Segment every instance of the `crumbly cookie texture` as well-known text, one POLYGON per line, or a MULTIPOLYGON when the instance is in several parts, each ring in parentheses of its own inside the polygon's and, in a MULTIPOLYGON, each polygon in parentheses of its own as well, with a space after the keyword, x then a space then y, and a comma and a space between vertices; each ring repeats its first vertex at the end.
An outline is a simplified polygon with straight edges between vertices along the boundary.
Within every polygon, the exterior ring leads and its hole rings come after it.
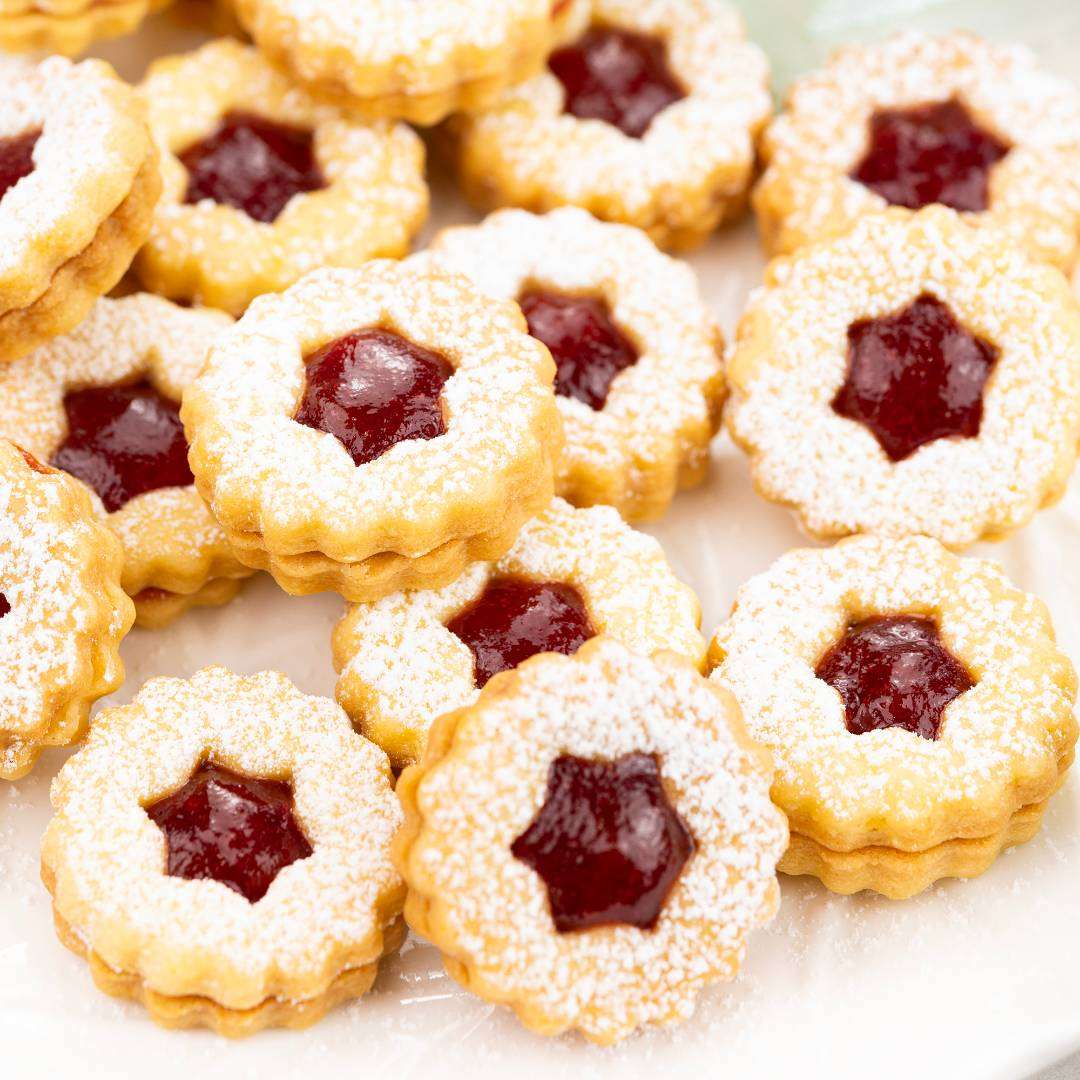
POLYGON ((952 210, 932 206, 914 215, 896 209, 861 219, 848 234, 773 262, 743 317, 727 369, 731 397, 725 421, 733 438, 750 456, 754 485, 765 498, 793 507, 809 534, 824 539, 867 531, 896 535, 926 533, 954 548, 1009 534, 1062 495, 1073 468, 1080 431, 1080 312, 1060 271, 1035 261, 996 231, 969 226, 952 210), (891 461, 868 428, 835 412, 831 404, 848 371, 848 330, 856 321, 895 314, 927 291, 949 306, 959 323, 997 348, 998 356, 984 393, 981 426, 976 438, 937 438, 901 461, 891 461))
POLYGON ((5 0, 0 5, 0 47, 9 52, 50 52, 73 56, 82 53, 95 42, 125 35, 135 30, 147 16, 169 5, 173 0, 5 0))
POLYGON ((334 1002, 364 993, 371 985, 379 959, 403 939, 400 917, 404 888, 390 861, 390 842, 402 818, 385 755, 353 731, 343 712, 330 700, 303 695, 278 672, 239 677, 221 668, 206 668, 188 680, 160 678, 149 681, 130 705, 102 711, 84 748, 60 771, 51 789, 55 813, 42 842, 42 875, 53 896, 57 926, 63 942, 89 959, 97 983, 107 992, 142 1000, 155 1019, 170 1026, 206 1025, 228 1035, 243 1035, 269 1024, 301 1026, 318 1018, 334 1002), (291 781, 294 813, 314 853, 283 868, 256 904, 213 879, 189 880, 164 874, 165 839, 143 808, 181 787, 208 755, 216 763, 242 775, 291 781))
POLYGON ((750 734, 773 751, 777 770, 771 793, 800 839, 783 869, 816 875, 842 892, 868 887, 893 896, 911 895, 939 877, 970 876, 985 869, 1004 845, 1028 839, 1072 760, 1078 732, 1075 717, 1076 675, 1068 659, 1056 646, 1048 612, 1040 600, 1013 587, 995 563, 956 556, 931 538, 854 537, 826 550, 808 549, 791 552, 740 589, 731 618, 718 631, 709 649, 714 680, 731 690, 740 703, 750 734), (946 648, 969 670, 976 685, 947 705, 936 741, 896 727, 853 735, 846 727, 840 694, 815 675, 816 664, 851 623, 875 615, 914 614, 934 617, 946 648))
POLYGON ((320 270, 281 295, 261 297, 213 349, 203 373, 185 394, 182 415, 191 448, 190 461, 197 485, 243 561, 268 569, 288 592, 303 593, 331 588, 356 601, 373 600, 403 588, 440 587, 455 579, 472 560, 498 558, 509 549, 522 525, 550 502, 562 434, 552 386, 554 367, 547 349, 528 335, 518 306, 486 298, 462 276, 432 270, 426 262, 375 261, 358 270, 320 270), (447 432, 436 439, 402 441, 377 459, 358 467, 336 437, 293 421, 305 384, 304 357, 330 342, 363 327, 381 327, 444 356, 455 370, 441 392, 447 432))
POLYGON ((334 663, 340 674, 335 695, 362 732, 386 751, 395 767, 403 767, 420 759, 430 726, 439 715, 475 701, 477 693, 472 652, 445 625, 480 596, 490 580, 501 577, 570 584, 583 598, 593 629, 647 656, 662 650, 678 653, 700 668, 704 661, 704 641, 699 633, 700 605, 691 589, 677 580, 657 541, 626 526, 611 508, 575 509, 559 498, 523 528, 511 550, 497 562, 472 564, 456 582, 440 590, 397 593, 376 603, 351 607, 334 631, 334 663))
POLYGON ((589 0, 504 0, 496 5, 484 0, 467 0, 418 6, 402 0, 359 0, 355 2, 311 4, 308 0, 235 0, 236 13, 265 55, 320 95, 368 118, 397 118, 423 125, 435 124, 451 113, 489 106, 506 87, 536 73, 554 47, 581 30, 588 18, 589 0))
POLYGON ((453 119, 451 129, 461 181, 468 196, 481 207, 514 206, 541 212, 564 205, 578 205, 602 219, 639 226, 661 246, 684 250, 701 243, 719 224, 742 211, 755 165, 754 141, 771 112, 768 63, 760 50, 745 40, 741 18, 728 5, 710 0, 594 0, 593 23, 656 37, 666 45, 669 65, 687 95, 658 114, 639 140, 599 120, 582 120, 563 112, 565 93, 558 79, 548 70, 509 90, 488 110, 453 119))
POLYGON ((720 330, 700 295, 693 273, 685 264, 663 256, 638 229, 598 222, 583 210, 569 206, 542 216, 514 210, 497 211, 479 226, 448 228, 436 237, 430 249, 439 264, 466 274, 489 295, 513 301, 528 289, 546 289, 556 294, 598 296, 639 353, 637 361, 617 376, 601 411, 571 397, 558 397, 566 438, 556 490, 575 505, 614 505, 629 521, 659 518, 679 489, 702 481, 707 473, 709 443, 718 426, 725 391, 720 330))
POLYGON ((372 258, 403 256, 427 216, 429 198, 424 176, 424 147, 418 136, 404 124, 381 121, 366 124, 336 107, 322 103, 272 66, 253 48, 231 39, 219 39, 183 56, 168 57, 154 63, 140 88, 162 156, 164 191, 148 241, 135 263, 136 273, 149 290, 176 299, 193 300, 240 315, 257 295, 284 290, 309 271, 326 266, 357 266, 372 258), (229 112, 253 113, 272 122, 312 131, 314 156, 327 185, 323 188, 295 195, 272 223, 255 220, 241 209, 204 199, 193 204, 185 202, 189 175, 177 155, 213 133, 229 112))
MULTIPOLYGON (((148 380, 164 397, 179 403, 185 388, 198 374, 211 346, 232 323, 225 314, 207 309, 185 310, 149 293, 114 299, 102 298, 77 328, 0 370, 0 431, 43 461, 51 461, 67 434, 64 398, 69 391, 148 380)), ((193 486, 163 488, 137 496, 115 512, 107 513, 96 493, 89 495, 100 516, 120 539, 125 552, 122 586, 135 600, 139 624, 161 626, 193 603, 207 603, 236 594, 223 586, 206 595, 207 584, 248 577, 252 571, 235 557, 225 536, 193 486), (152 590, 145 611, 141 593, 152 590)))
POLYGON ((750 930, 770 920, 780 901, 774 867, 788 840, 784 819, 768 798, 770 767, 766 753, 747 738, 732 698, 699 676, 690 661, 667 654, 650 661, 607 639, 597 638, 569 658, 546 653, 492 679, 475 703, 439 718, 432 730, 422 762, 405 771, 397 785, 407 819, 395 842, 395 857, 410 887, 405 911, 409 925, 439 946, 450 974, 480 997, 512 1007, 526 1026, 548 1036, 576 1028, 592 1041, 610 1044, 644 1025, 667 1025, 687 1018, 703 985, 736 976, 750 930), (555 930, 542 878, 510 852, 512 843, 528 827, 543 802, 551 762, 563 753, 607 761, 628 753, 653 753, 659 760, 666 794, 694 838, 695 852, 671 890, 653 931, 615 924, 562 935, 555 930))
POLYGON ((31 769, 42 747, 66 745, 78 739, 85 729, 91 703, 118 688, 124 679, 118 646, 135 618, 131 603, 120 587, 122 553, 116 538, 97 521, 84 486, 65 474, 48 468, 13 443, 0 438, 0 594, 3 598, 0 622, 0 779, 15 780, 31 769))
POLYGON ((160 187, 156 153, 146 123, 144 110, 134 91, 118 79, 108 64, 95 60, 74 64, 60 57, 51 57, 34 66, 20 61, 4 61, 15 74, 0 106, 0 134, 12 137, 41 130, 33 150, 33 170, 6 191, 0 210, 0 363, 13 360, 80 322, 97 298, 117 284, 147 234, 160 187))
POLYGON ((991 170, 989 210, 966 215, 971 221, 995 226, 1042 258, 1066 269, 1075 263, 1080 247, 1080 96, 1073 84, 1040 68, 1034 54, 1024 46, 992 44, 968 33, 931 37, 907 31, 878 44, 853 46, 838 51, 826 68, 795 83, 782 113, 769 125, 761 145, 768 167, 753 196, 765 243, 775 253, 790 252, 810 241, 845 232, 860 216, 885 209, 886 200, 850 176, 864 151, 870 122, 875 112, 957 100, 969 110, 975 120, 1010 146, 1009 154, 991 170))

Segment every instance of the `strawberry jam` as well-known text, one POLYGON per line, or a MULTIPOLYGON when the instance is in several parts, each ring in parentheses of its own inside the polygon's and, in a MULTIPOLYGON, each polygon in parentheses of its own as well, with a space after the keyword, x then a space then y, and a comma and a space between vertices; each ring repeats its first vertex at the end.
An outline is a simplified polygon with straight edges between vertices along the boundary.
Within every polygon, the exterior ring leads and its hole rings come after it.
POLYGON ((0 198, 21 179, 34 171, 33 151, 42 133, 38 130, 0 139, 0 198))
POLYGON ((98 493, 108 512, 116 511, 138 495, 161 488, 192 485, 193 479, 187 460, 188 449, 177 405, 146 382, 129 386, 93 387, 67 394, 64 399, 69 433, 52 458, 51 464, 77 477, 98 493))
POLYGON ((953 100, 909 109, 879 111, 871 118, 868 150, 851 176, 894 205, 915 209, 939 202, 958 211, 984 212, 989 204, 989 180, 992 167, 1009 153, 1009 146, 978 125, 960 102, 953 100))
POLYGON ((481 688, 496 674, 514 668, 531 657, 545 651, 571 655, 595 634, 582 598, 574 587, 561 583, 535 583, 515 578, 496 578, 488 583, 480 597, 446 624, 447 628, 473 652, 476 685, 481 688))
POLYGON ((608 123, 632 138, 642 138, 656 115, 686 95, 670 70, 664 43, 651 37, 612 28, 593 28, 572 44, 554 52, 549 60, 549 68, 563 86, 565 93, 564 111, 581 119, 594 119, 608 123))
POLYGON ((905 459, 923 445, 941 438, 978 436, 981 427, 984 388, 999 354, 996 347, 962 327, 947 306, 930 294, 924 294, 906 308, 894 315, 855 322, 848 330, 848 372, 844 383, 831 404, 839 415, 864 423, 893 462, 905 459))
POLYGON ((694 840, 663 789, 657 756, 633 752, 608 763, 564 755, 554 760, 549 771, 545 801, 529 828, 512 843, 512 854, 534 870, 544 882, 555 927, 562 933, 621 923, 645 930, 654 929, 668 894, 694 850, 694 840))
POLYGON ((202 765, 182 788, 145 809, 149 817, 161 830, 167 843, 167 873, 176 878, 217 880, 253 903, 261 899, 282 869, 312 854, 312 849, 294 817, 292 792, 289 783, 245 777, 209 762, 202 765))
POLYGON ((229 112, 214 133, 182 151, 178 156, 188 173, 189 178, 185 201, 190 205, 206 199, 242 210, 255 221, 272 224, 295 195, 325 188, 326 182, 314 157, 312 132, 279 124, 249 113, 229 112))
POLYGON ((0 593, 0 618, 2 618, 8 614, 11 609, 10 604, 6 597, 3 593, 0 593))
POLYGON ((597 298, 564 296, 531 289, 518 299, 528 324, 529 333, 547 346, 557 366, 555 389, 558 395, 575 398, 597 411, 604 407, 612 382, 619 373, 637 361, 638 352, 615 324, 605 303, 597 298))
POLYGON ((399 442, 411 439, 432 440, 446 431, 440 395, 454 368, 443 356, 423 348, 390 331, 364 328, 330 343, 306 359, 307 381, 304 396, 295 417, 298 423, 332 434, 345 446, 357 466, 375 460, 399 442))
POLYGON ((845 706, 846 727, 853 735, 897 726, 929 740, 937 740, 945 707, 975 685, 970 673, 942 644, 935 620, 919 616, 886 616, 870 618, 850 626, 842 639, 826 653, 817 666, 816 675, 838 691, 845 706))

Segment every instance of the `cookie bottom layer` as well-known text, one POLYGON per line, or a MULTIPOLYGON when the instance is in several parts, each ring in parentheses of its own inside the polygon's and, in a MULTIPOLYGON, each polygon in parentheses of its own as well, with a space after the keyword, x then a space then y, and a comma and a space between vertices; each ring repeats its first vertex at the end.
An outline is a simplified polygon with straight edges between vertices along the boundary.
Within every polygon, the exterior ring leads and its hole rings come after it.
POLYGON ((39 51, 60 53, 69 56, 80 54, 96 41, 117 37, 133 32, 147 16, 167 6, 173 0, 92 0, 86 9, 78 14, 64 15, 36 12, 0 17, 0 49, 11 52, 39 51))
POLYGON ((194 607, 214 607, 227 605, 237 595, 247 575, 241 577, 212 579, 192 593, 187 594, 157 589, 146 589, 133 597, 136 613, 135 625, 145 629, 160 629, 172 623, 183 614, 194 607))

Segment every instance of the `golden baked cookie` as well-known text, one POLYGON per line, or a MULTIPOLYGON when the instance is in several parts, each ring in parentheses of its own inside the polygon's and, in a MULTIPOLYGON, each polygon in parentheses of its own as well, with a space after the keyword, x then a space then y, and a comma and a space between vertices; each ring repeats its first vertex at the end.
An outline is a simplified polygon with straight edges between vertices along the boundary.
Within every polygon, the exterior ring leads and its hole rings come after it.
POLYGON ((122 554, 117 541, 96 519, 85 489, 73 479, 38 462, 32 455, 5 439, 0 439, 0 779, 15 780, 29 771, 43 747, 67 745, 82 736, 91 703, 118 688, 124 679, 118 644, 130 628, 134 615, 131 603, 120 587, 122 554))
POLYGON ((577 32, 588 18, 589 0, 447 0, 418 4, 403 0, 245 0, 234 0, 237 15, 264 54, 318 94, 365 118, 397 118, 423 125, 433 125, 452 113, 490 105, 506 87, 536 73, 553 47, 577 32))
POLYGON ((148 15, 167 6, 173 0, 0 0, 0 48, 9 52, 45 51, 72 56, 83 52, 94 42, 127 34, 135 30, 148 15))
POLYGON ((974 877, 987 869, 1004 847, 1027 840, 1037 831, 1047 799, 1057 790, 1072 760, 1078 732, 1074 712, 1077 683, 1072 664, 1056 646, 1049 615, 1041 601, 1013 587, 995 563, 954 555, 932 538, 853 537, 828 550, 793 550, 739 590, 732 616, 711 642, 712 678, 735 693, 751 736, 771 749, 777 766, 772 798, 789 817, 793 841, 780 870, 817 876, 832 890, 846 894, 867 888, 897 899, 911 896, 942 877, 974 877))
POLYGON ((600 222, 581 209, 568 207, 540 216, 517 210, 498 211, 479 226, 446 229, 436 237, 430 249, 441 266, 467 274, 489 295, 520 303, 532 333, 548 346, 557 365, 556 390, 566 438, 556 490, 575 505, 613 505, 630 521, 661 517, 678 489, 703 481, 708 468, 709 444, 718 426, 725 392, 721 333, 699 290, 691 268, 660 253, 644 234, 633 228, 600 222))
POLYGON ((657 541, 628 527, 611 508, 576 509, 556 498, 545 511, 524 526, 511 550, 498 561, 472 564, 459 579, 441 590, 398 593, 374 603, 352 606, 334 631, 334 665, 340 674, 335 695, 361 732, 385 750, 396 769, 420 759, 429 728, 437 716, 471 702, 491 677, 544 650, 570 654, 594 636, 612 637, 640 654, 673 651, 702 668, 706 645, 699 631, 701 608, 692 590, 677 579, 657 541))
POLYGON ((701 677, 689 661, 667 653, 649 660, 608 639, 596 638, 571 658, 547 653, 493 679, 475 703, 436 720, 421 763, 405 771, 397 787, 407 819, 394 844, 396 862, 409 886, 405 912, 409 925, 440 948, 449 974, 482 998, 512 1007, 526 1027, 549 1036, 574 1028, 596 1043, 612 1043, 644 1025, 669 1025, 691 1016, 698 992, 709 983, 736 977, 750 930, 769 922, 780 901, 774 867, 788 840, 786 823, 767 795, 771 768, 767 754, 748 739, 732 696, 701 677))
POLYGON ((860 532, 933 535, 952 548, 1008 534, 1061 496, 1074 465, 1080 432, 1080 312, 1060 271, 1036 261, 996 230, 972 227, 953 211, 936 205, 915 213, 896 209, 863 218, 846 234, 775 261, 743 318, 727 369, 730 397, 726 421, 734 440, 750 455, 754 484, 765 498, 791 506, 810 535, 824 539, 860 532))
POLYGON ((769 126, 761 147, 769 165, 753 196, 765 244, 774 252, 789 252, 810 241, 845 232, 860 216, 897 205, 913 211, 937 202, 963 213, 968 222, 992 224, 1043 259, 1069 269, 1080 251, 1080 93, 1071 82, 1041 70, 1034 55, 1023 46, 994 44, 962 32, 934 38, 908 31, 877 44, 852 46, 839 51, 825 69, 801 79, 791 89, 785 109, 769 126))
POLYGON ((331 1006, 369 990, 382 957, 400 945, 405 933, 401 915, 404 887, 391 862, 391 840, 402 818, 385 755, 353 731, 343 712, 332 701, 302 694, 282 675, 271 671, 243 677, 212 666, 187 679, 156 678, 144 685, 132 704, 100 712, 84 748, 62 768, 51 788, 55 813, 42 843, 42 877, 51 894, 60 941, 88 960, 95 983, 108 994, 138 1000, 166 1027, 207 1026, 224 1035, 243 1036, 268 1026, 303 1027, 318 1020, 331 1006))
POLYGON ((176 299, 192 300, 239 315, 257 295, 283 290, 309 271, 326 266, 357 266, 372 258, 404 256, 428 212, 423 143, 406 125, 381 121, 366 125, 337 108, 320 103, 271 66, 254 48, 228 38, 212 42, 192 53, 163 59, 153 64, 141 87, 162 155, 164 193, 150 236, 134 267, 148 290, 176 299))
POLYGON ((97 297, 109 291, 120 279, 147 233, 160 186, 156 152, 136 93, 117 78, 109 66, 97 60, 76 64, 54 56, 36 66, 17 61, 7 61, 11 77, 0 111, 0 364, 19 357, 53 336, 66 332, 84 317, 97 297))
POLYGON ((334 588, 353 601, 371 601, 401 589, 444 587, 476 559, 497 559, 509 549, 522 525, 546 506, 552 497, 554 465, 563 439, 552 386, 554 365, 546 348, 528 335, 518 306, 484 297, 466 279, 411 260, 371 262, 361 269, 316 271, 282 294, 260 298, 212 350, 205 371, 185 393, 182 411, 196 483, 242 562, 268 570, 285 590, 298 595, 334 588))
POLYGON ((227 601, 251 571, 233 555, 225 536, 194 487, 179 410, 183 390, 197 375, 212 345, 232 323, 227 315, 207 309, 184 309, 146 293, 118 299, 101 299, 76 329, 0 369, 0 432, 48 463, 77 477, 91 490, 95 506, 124 547, 123 588, 134 598, 138 625, 160 627, 192 605, 227 601))
POLYGON ((461 183, 467 195, 481 207, 514 206, 541 212, 566 204, 580 206, 602 219, 639 226, 664 248, 685 249, 699 244, 722 222, 742 212, 755 166, 754 140, 771 112, 768 63, 759 49, 746 41, 740 16, 718 0, 594 0, 591 29, 550 57, 546 71, 509 90, 489 109, 454 119, 450 127, 461 183))

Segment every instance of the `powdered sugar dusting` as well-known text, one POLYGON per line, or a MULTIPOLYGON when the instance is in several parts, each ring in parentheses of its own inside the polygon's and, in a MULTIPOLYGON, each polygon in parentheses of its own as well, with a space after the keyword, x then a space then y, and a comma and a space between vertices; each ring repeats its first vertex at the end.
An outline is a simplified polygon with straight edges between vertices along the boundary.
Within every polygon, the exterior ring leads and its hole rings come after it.
POLYGON ((473 657, 468 647, 446 628, 446 623, 481 595, 488 580, 501 576, 571 584, 581 593, 594 630, 646 655, 665 650, 676 652, 700 666, 705 645, 698 630, 699 606, 692 591, 676 579, 657 541, 631 529, 609 507, 577 511, 559 499, 523 529, 511 551, 497 562, 473 564, 458 581, 441 590, 399 593, 372 604, 352 606, 335 633, 335 662, 341 674, 336 695, 367 735, 384 747, 398 765, 418 759, 431 724, 438 715, 476 700, 473 657))
POLYGON ((437 910, 443 946, 494 994, 553 1027, 576 1026, 603 1040, 621 1037, 640 1024, 669 1022, 690 1015, 697 991, 707 982, 736 975, 748 931, 772 917, 779 897, 773 869, 788 840, 783 819, 767 798, 768 773, 733 732, 727 703, 687 666, 669 660, 654 664, 603 638, 585 646, 575 659, 547 655, 522 665, 512 692, 487 692, 460 723, 449 755, 422 775, 416 794, 422 829, 407 858, 411 881, 437 910), (657 753, 669 798, 695 838, 696 850, 670 895, 654 932, 619 925, 565 936, 554 931, 541 878, 511 855, 510 844, 526 829, 544 800, 549 765, 560 753, 608 760, 633 752, 657 753))
POLYGON ((378 935, 400 904, 401 883, 390 862, 389 845, 401 817, 384 754, 353 732, 343 712, 329 700, 302 695, 284 676, 272 672, 241 678, 221 668, 206 668, 188 680, 156 678, 145 685, 131 705, 100 713, 86 746, 57 774, 52 793, 56 812, 43 843, 43 861, 54 874, 57 911, 108 964, 143 976, 147 985, 169 995, 200 994, 231 1008, 249 1008, 271 996, 297 1000, 319 994, 341 970, 379 957, 378 935), (179 789, 207 754, 229 769, 260 777, 291 780, 297 819, 315 853, 281 870, 260 903, 252 904, 217 881, 175 879, 164 874, 165 840, 141 807, 179 789))
POLYGON ((928 533, 955 547, 1015 529, 1062 490, 1072 468, 1080 433, 1080 314, 1059 271, 1037 265, 993 231, 967 227, 955 213, 936 206, 912 215, 897 210, 861 220, 847 236, 772 265, 765 287, 753 295, 728 367, 732 395, 727 422, 734 437, 752 456, 755 483, 767 497, 796 507, 808 531, 824 537, 856 532, 928 533), (900 462, 892 463, 866 426, 838 415, 830 406, 847 372, 847 330, 853 322, 899 311, 926 291, 951 307, 958 320, 1000 351, 985 392, 981 428, 978 437, 935 440, 900 462))
POLYGON ((827 550, 796 550, 739 589, 734 613, 714 638, 715 678, 738 698, 751 735, 773 750, 778 770, 773 795, 792 819, 792 828, 840 851, 873 843, 917 851, 958 836, 990 835, 1022 806, 1049 796, 1077 736, 1072 714, 1076 684, 1069 660, 1055 648, 1049 617, 1041 601, 1012 587, 995 563, 952 555, 930 538, 857 537, 827 550), (977 685, 947 706, 938 740, 927 740, 897 727, 855 735, 847 731, 840 694, 814 675, 816 664, 852 620, 897 613, 928 614, 937 619, 944 644, 974 675, 977 685))

